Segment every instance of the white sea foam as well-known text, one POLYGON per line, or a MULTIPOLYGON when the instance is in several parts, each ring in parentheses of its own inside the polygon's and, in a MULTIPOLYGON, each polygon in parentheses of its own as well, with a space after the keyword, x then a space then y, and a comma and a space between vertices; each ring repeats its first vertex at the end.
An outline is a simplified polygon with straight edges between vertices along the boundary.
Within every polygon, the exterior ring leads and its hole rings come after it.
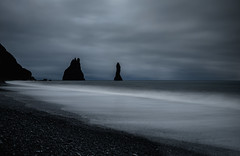
POLYGON ((111 85, 104 85, 105 81, 100 85, 86 85, 82 83, 46 82, 32 82, 10 81, 7 89, 18 91, 22 94, 29 95, 39 100, 63 105, 62 109, 68 111, 79 114, 89 119, 91 123, 105 126, 150 137, 160 137, 211 145, 240 150, 240 100, 239 96, 232 96, 228 94, 212 92, 203 92, 187 90, 182 91, 154 89, 139 89, 128 87, 118 87, 111 85))

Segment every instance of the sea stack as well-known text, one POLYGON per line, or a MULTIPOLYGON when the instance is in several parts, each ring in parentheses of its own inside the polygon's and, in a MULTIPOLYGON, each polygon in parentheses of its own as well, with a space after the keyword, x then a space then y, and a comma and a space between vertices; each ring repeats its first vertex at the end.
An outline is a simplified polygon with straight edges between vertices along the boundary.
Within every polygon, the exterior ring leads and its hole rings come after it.
POLYGON ((81 69, 80 60, 78 57, 76 60, 76 58, 72 60, 70 65, 65 71, 63 76, 63 80, 85 80, 84 75, 81 69))
POLYGON ((0 81, 13 80, 34 80, 33 76, 32 78, 32 73, 28 70, 24 68, 19 64, 17 62, 13 55, 10 54, 1 43, 0 46, 0 81))
POLYGON ((114 80, 117 81, 122 81, 122 78, 120 74, 121 70, 121 67, 119 63, 117 63, 116 66, 116 72, 114 80))

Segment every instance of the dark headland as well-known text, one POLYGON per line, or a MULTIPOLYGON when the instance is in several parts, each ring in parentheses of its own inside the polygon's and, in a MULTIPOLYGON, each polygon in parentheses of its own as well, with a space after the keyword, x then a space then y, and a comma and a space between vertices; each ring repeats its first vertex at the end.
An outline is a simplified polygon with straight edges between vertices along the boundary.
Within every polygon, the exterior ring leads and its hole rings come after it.
POLYGON ((34 77, 33 77, 31 72, 28 70, 24 68, 19 64, 17 62, 13 55, 8 52, 2 44, 0 44, 0 82, 2 82, 6 80, 34 80, 34 77))

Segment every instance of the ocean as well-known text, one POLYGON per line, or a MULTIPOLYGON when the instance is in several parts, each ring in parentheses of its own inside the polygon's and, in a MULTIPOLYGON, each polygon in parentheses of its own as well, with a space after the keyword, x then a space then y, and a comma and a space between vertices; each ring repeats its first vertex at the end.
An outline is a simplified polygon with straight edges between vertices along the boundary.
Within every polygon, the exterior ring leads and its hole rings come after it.
MULTIPOLYGON (((38 101, 46 102, 50 105, 53 104, 58 106, 61 110, 73 113, 79 115, 91 124, 112 128, 118 130, 125 131, 132 134, 143 136, 155 141, 160 141, 164 139, 174 140, 199 144, 207 145, 240 151, 240 81, 123 81, 119 82, 111 81, 21 81, 8 81, 4 88, 8 90, 14 91, 20 94, 38 101)), ((39 103, 33 103, 36 105, 39 103)))

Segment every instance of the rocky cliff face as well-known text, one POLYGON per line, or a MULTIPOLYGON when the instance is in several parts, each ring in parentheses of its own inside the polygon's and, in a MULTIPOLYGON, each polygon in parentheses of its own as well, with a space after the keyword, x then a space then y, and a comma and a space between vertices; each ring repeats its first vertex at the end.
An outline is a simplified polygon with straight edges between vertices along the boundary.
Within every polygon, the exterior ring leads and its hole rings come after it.
POLYGON ((122 78, 120 74, 121 70, 121 67, 119 63, 117 63, 116 66, 116 72, 114 80, 117 81, 122 81, 122 78))
POLYGON ((85 80, 84 75, 81 69, 80 60, 78 57, 76 60, 76 58, 72 60, 70 65, 65 71, 63 76, 63 80, 85 80))
POLYGON ((33 76, 32 78, 32 73, 28 70, 24 68, 19 64, 17 62, 13 55, 11 55, 0 43, 0 81, 9 80, 34 80, 33 76))

